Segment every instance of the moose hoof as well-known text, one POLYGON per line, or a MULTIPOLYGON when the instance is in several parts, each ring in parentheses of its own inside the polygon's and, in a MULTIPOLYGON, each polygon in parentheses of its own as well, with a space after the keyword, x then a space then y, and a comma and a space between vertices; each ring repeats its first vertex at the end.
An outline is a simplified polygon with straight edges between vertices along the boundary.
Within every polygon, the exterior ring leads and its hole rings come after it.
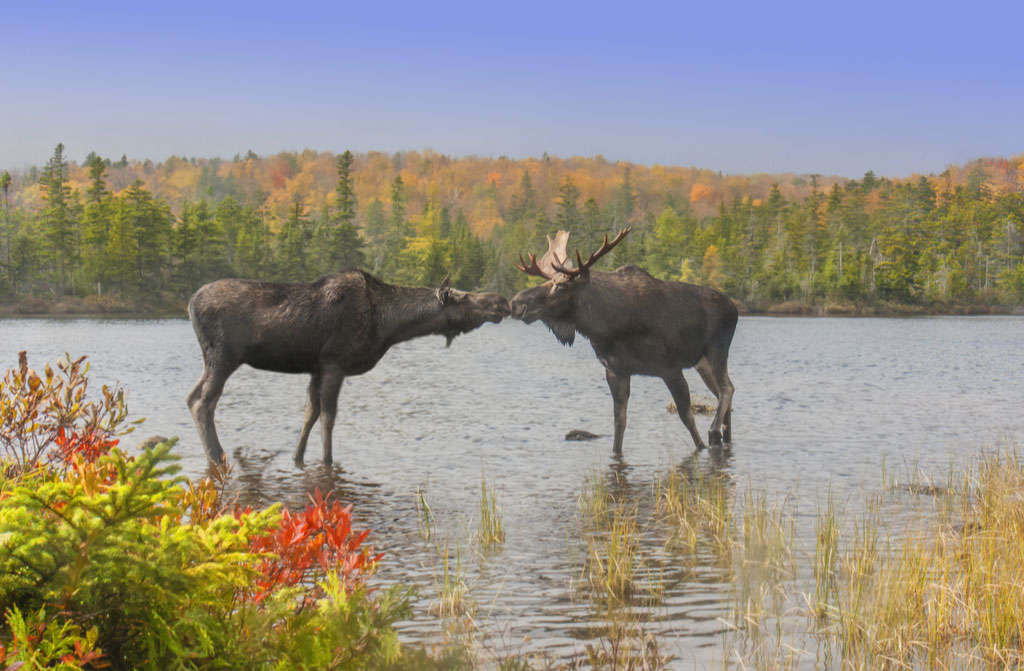
POLYGON ((723 443, 722 436, 722 432, 719 430, 713 430, 715 429, 709 431, 709 441, 710 445, 715 446, 721 446, 723 443))

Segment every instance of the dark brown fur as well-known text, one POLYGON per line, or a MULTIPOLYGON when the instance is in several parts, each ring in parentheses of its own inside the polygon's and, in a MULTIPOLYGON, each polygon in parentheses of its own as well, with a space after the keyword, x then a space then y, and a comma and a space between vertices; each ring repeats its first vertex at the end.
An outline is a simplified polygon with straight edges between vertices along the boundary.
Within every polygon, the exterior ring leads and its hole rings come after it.
POLYGON ((695 367, 719 403, 709 434, 712 445, 731 440, 731 406, 733 387, 727 371, 728 353, 738 319, 738 312, 731 300, 720 292, 691 284, 658 280, 640 268, 625 266, 612 273, 585 270, 575 277, 558 274, 542 285, 521 291, 511 300, 512 316, 528 323, 538 319, 544 322, 563 344, 572 345, 577 332, 589 339, 596 355, 606 369, 606 377, 613 397, 615 425, 614 450, 621 451, 632 374, 657 376, 665 381, 677 405, 678 413, 698 449, 704 447, 693 418, 688 387, 682 373, 685 368, 695 367))
POLYGON ((507 300, 495 294, 470 293, 449 289, 447 277, 439 289, 414 288, 389 285, 364 272, 352 269, 308 283, 283 283, 233 279, 217 280, 197 290, 187 308, 203 353, 204 371, 187 400, 208 458, 218 464, 225 458, 214 426, 214 412, 226 379, 242 364, 269 371, 311 374, 305 418, 294 459, 302 462, 312 425, 321 418, 324 463, 332 463, 332 433, 339 392, 345 377, 369 372, 393 344, 429 334, 445 335, 449 344, 455 336, 474 330, 487 321, 498 322, 510 313, 507 300))

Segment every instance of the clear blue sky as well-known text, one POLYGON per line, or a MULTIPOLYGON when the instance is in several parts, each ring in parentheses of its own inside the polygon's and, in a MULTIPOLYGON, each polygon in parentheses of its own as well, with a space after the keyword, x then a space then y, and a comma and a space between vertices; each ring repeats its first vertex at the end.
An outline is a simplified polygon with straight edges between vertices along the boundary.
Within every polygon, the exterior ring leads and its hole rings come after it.
POLYGON ((59 140, 77 161, 93 150, 103 156, 161 160, 170 155, 229 157, 250 149, 262 154, 292 149, 393 151, 428 148, 457 156, 603 155, 610 160, 694 166, 731 173, 810 172, 858 177, 870 169, 886 177, 935 172, 976 157, 1024 153, 1024 2, 829 2, 593 2, 302 2, 6 2, 0 12, 0 169, 44 163, 59 140))

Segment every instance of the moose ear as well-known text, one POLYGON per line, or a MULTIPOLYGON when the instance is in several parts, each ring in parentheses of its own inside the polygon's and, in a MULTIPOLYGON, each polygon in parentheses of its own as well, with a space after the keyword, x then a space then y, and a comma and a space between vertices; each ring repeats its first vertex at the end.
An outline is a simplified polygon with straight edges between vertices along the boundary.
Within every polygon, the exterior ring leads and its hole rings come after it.
POLYGON ((436 291, 436 296, 443 306, 446 304, 450 296, 450 274, 446 274, 439 287, 436 291))

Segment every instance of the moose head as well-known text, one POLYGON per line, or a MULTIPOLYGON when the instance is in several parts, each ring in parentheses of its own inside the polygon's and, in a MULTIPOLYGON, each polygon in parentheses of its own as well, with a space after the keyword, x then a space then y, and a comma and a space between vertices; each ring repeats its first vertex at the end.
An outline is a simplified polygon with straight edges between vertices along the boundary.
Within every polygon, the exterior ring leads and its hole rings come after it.
POLYGON ((508 301, 500 295, 489 293, 473 293, 451 288, 449 277, 446 275, 435 293, 445 323, 440 329, 449 346, 456 336, 475 330, 486 322, 498 323, 510 314, 510 307, 508 301))
POLYGON ((630 232, 632 228, 624 228, 610 243, 606 234, 602 246, 584 262, 579 251, 575 251, 576 263, 574 267, 566 251, 569 235, 568 231, 559 231, 553 240, 548 236, 548 250, 538 262, 535 254, 530 254, 529 264, 520 256, 520 263, 515 266, 524 273, 546 279, 545 283, 519 292, 511 301, 512 316, 527 323, 531 323, 538 319, 542 320, 563 344, 573 345, 577 328, 576 313, 581 293, 591 282, 590 269, 599 259, 610 251, 630 232))

